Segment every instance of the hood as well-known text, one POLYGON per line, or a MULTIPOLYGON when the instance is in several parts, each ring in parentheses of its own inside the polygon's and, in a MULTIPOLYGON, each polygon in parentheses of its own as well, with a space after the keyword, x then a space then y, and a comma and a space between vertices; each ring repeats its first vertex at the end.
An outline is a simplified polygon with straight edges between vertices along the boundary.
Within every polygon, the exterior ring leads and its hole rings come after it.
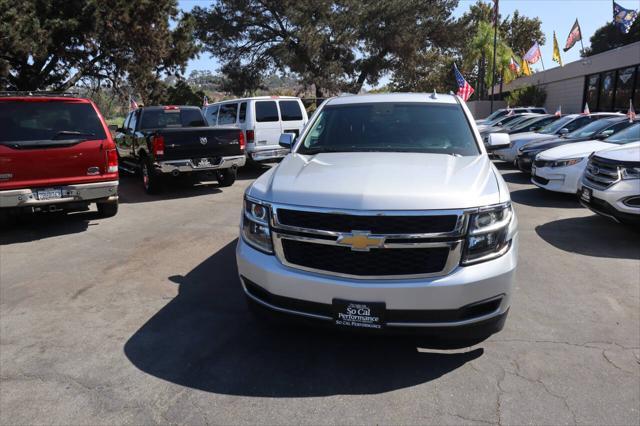
POLYGON ((522 141, 526 140, 529 141, 537 141, 547 139, 554 139, 558 136, 554 135, 543 134, 535 132, 524 132, 510 135, 510 141, 514 142, 515 141, 522 141))
POLYGON ((257 179, 249 190, 249 195, 265 201, 302 206, 362 210, 417 210, 466 208, 492 204, 508 200, 508 192, 501 194, 493 165, 486 155, 462 157, 440 154, 398 153, 324 153, 311 156, 291 153, 277 166, 257 179))
POLYGON ((621 146, 619 145, 615 147, 598 152, 597 155, 600 158, 610 159, 611 160, 618 161, 621 163, 636 163, 640 164, 640 141, 625 144, 621 146))
POLYGON ((595 140, 573 143, 560 146, 544 151, 539 154, 538 158, 545 160, 554 160, 566 158, 584 157, 589 155, 594 152, 618 146, 614 144, 595 140))

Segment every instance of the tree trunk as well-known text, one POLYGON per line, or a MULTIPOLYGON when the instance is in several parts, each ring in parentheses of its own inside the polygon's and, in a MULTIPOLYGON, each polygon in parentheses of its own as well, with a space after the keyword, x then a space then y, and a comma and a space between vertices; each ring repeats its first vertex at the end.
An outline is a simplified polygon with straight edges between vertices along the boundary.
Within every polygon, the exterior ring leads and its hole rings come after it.
POLYGON ((321 106, 320 105, 323 101, 323 93, 321 87, 316 83, 314 83, 315 88, 316 106, 317 107, 321 106))

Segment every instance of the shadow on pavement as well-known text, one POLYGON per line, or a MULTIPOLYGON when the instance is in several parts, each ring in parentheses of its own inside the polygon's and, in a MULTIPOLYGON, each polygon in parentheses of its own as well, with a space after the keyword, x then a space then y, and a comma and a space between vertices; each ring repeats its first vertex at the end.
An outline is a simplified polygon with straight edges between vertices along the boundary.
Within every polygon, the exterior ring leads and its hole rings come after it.
POLYGON ((563 219, 547 223, 536 227, 535 231, 545 241, 562 250, 589 256, 609 258, 632 259, 640 259, 640 233, 629 226, 616 223, 606 218, 596 215, 591 216, 563 219))
POLYGON ((206 260, 185 276, 174 276, 169 279, 179 284, 179 295, 146 322, 125 344, 124 353, 134 365, 148 374, 180 385, 215 393, 246 396, 287 397, 322 396, 344 394, 374 394, 409 387, 429 381, 448 373, 481 356, 483 348, 459 353, 419 352, 411 338, 401 338, 338 333, 331 330, 274 325, 261 322, 250 315, 238 280, 234 254, 235 240, 206 260))
POLYGON ((96 211, 82 211, 84 212, 64 213, 42 213, 21 215, 19 219, 4 223, 0 223, 0 245, 26 242, 44 239, 58 236, 83 232, 87 230, 89 226, 94 226, 100 223, 89 223, 95 219, 106 220, 110 220, 112 218, 100 219, 96 211))
POLYGON ((576 195, 549 191, 536 187, 512 191, 510 193, 512 201, 516 203, 534 207, 567 208, 583 208, 579 203, 576 195))
POLYGON ((511 171, 513 172, 502 173, 502 177, 506 182, 516 184, 529 184, 533 185, 530 179, 531 179, 530 175, 524 173, 520 171, 511 171))

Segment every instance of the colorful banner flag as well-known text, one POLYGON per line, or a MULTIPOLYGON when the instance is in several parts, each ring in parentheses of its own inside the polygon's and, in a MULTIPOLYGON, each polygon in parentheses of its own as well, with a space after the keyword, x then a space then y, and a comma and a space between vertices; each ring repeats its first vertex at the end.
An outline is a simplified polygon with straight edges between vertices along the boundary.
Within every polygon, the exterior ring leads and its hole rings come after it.
POLYGON ((528 63, 533 64, 539 61, 541 57, 541 51, 538 42, 535 42, 534 44, 524 56, 523 59, 528 62, 528 63))
POLYGON ((526 76, 531 76, 532 74, 532 72, 527 61, 523 59, 522 62, 522 74, 526 76))
POLYGON ((453 64, 455 77, 458 85, 458 90, 457 95, 463 99, 465 103, 474 92, 474 90, 470 84, 466 81, 458 69, 455 63, 453 64))
POLYGON ((626 9, 613 1, 613 13, 614 23, 619 30, 625 34, 629 33, 631 27, 638 15, 636 10, 630 9, 626 9))
POLYGON ((510 59, 509 68, 517 75, 519 75, 521 71, 521 68, 517 61, 515 60, 513 56, 512 55, 510 59))
POLYGON ((552 61, 558 62, 561 67, 563 66, 562 59, 561 59, 559 46, 557 40, 555 31, 553 31, 553 48, 552 61))
POLYGON ((574 46, 576 42, 582 40, 582 36, 580 26, 577 18, 573 25, 567 38, 565 46, 563 50, 566 52, 574 46))

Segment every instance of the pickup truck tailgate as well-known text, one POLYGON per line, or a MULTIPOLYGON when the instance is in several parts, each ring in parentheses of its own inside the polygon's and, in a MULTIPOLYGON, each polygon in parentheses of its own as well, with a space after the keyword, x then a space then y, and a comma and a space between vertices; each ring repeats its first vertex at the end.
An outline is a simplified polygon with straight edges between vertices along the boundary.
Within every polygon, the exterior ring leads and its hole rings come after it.
POLYGON ((164 154, 161 160, 170 160, 203 158, 233 156, 239 156, 244 154, 240 146, 241 131, 237 129, 216 129, 208 127, 196 127, 190 128, 163 129, 158 133, 164 137, 164 154))

